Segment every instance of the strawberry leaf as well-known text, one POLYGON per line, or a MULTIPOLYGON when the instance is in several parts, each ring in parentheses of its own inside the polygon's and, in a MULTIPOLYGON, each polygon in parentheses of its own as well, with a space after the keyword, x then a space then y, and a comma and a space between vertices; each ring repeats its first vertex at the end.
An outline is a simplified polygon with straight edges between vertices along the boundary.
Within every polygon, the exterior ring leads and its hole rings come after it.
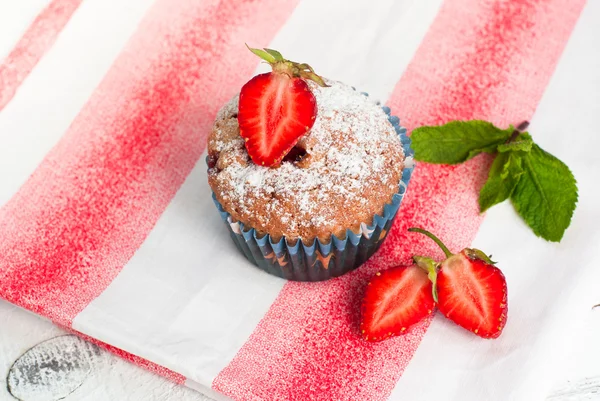
POLYGON ((263 50, 275 58, 276 61, 284 61, 284 59, 281 53, 276 50, 265 48, 263 50))
POLYGON ((488 264, 493 265, 497 263, 491 259, 491 255, 488 256, 486 253, 478 249, 474 248, 465 248, 464 251, 467 256, 471 259, 478 259, 483 261, 488 264))
POLYGON ((520 152, 507 152, 503 153, 498 153, 493 162, 488 175, 488 179, 480 191, 479 202, 480 210, 482 213, 491 207, 509 198, 515 189, 523 173, 522 162, 522 157, 520 152))
POLYGON ((522 159, 523 173, 511 196, 511 200, 516 210, 537 235, 549 241, 559 242, 562 238, 566 229, 569 225, 577 202, 578 196, 576 181, 570 169, 562 162, 552 155, 546 152, 534 144, 529 153, 525 153, 522 159))
POLYGON ((513 127, 503 130, 488 122, 477 120, 470 121, 453 121, 441 126, 424 126, 413 130, 411 138, 416 160, 432 163, 447 164, 455 164, 463 162, 482 152, 492 153, 496 151, 497 147, 507 141, 513 131, 513 127))
POLYGON ((437 285, 436 287, 437 275, 438 263, 432 259, 427 257, 419 256, 413 256, 414 262, 421 268, 427 272, 428 277, 432 284, 432 295, 435 302, 438 302, 437 285))
POLYGON ((247 48, 253 53, 262 59, 270 64, 274 64, 277 60, 275 56, 264 50, 254 48, 250 48, 246 43, 247 48))
POLYGON ((498 152, 507 152, 518 151, 529 152, 533 144, 533 141, 530 135, 526 132, 520 134, 515 140, 508 143, 500 144, 497 148, 498 152))

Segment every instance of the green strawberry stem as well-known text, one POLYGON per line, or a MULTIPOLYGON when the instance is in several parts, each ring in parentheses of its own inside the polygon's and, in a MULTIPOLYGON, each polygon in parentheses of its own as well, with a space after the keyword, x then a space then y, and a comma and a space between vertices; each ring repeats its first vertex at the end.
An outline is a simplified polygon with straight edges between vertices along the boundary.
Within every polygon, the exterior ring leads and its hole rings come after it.
POLYGON ((323 78, 315 73, 312 67, 305 63, 299 63, 287 60, 281 55, 281 53, 275 50, 266 48, 262 49, 250 48, 246 43, 246 47, 254 54, 271 65, 273 72, 277 73, 286 74, 291 77, 298 77, 303 79, 312 81, 323 87, 328 87, 323 78))
POLYGON ((450 257, 453 255, 443 243, 443 242, 430 232, 420 228, 415 227, 407 229, 410 232, 417 232, 425 235, 434 241, 442 250, 445 254, 446 257, 450 257))
POLYGON ((439 264, 432 259, 427 257, 419 256, 413 256, 414 262, 421 268, 427 272, 429 280, 432 282, 432 295, 435 302, 438 302, 437 283, 437 278, 438 266, 439 264))
POLYGON ((483 261, 488 264, 493 265, 494 265, 498 262, 491 260, 491 255, 488 256, 487 254, 482 251, 478 249, 472 248, 465 248, 463 252, 465 252, 467 256, 471 259, 478 259, 483 261))
POLYGON ((506 142, 506 143, 510 143, 517 139, 517 137, 527 129, 529 125, 529 121, 523 121, 516 127, 512 133, 512 134, 506 142))

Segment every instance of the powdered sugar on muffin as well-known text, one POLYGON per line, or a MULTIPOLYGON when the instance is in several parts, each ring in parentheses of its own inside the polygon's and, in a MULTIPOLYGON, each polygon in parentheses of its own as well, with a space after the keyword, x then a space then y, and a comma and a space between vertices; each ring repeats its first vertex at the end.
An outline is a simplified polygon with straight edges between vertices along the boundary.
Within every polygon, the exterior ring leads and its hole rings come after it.
POLYGON ((316 237, 325 242, 332 234, 343 237, 347 228, 359 232, 361 223, 371 223, 374 215, 382 213, 384 206, 398 190, 404 164, 402 145, 388 117, 374 101, 342 83, 328 80, 329 87, 321 87, 309 81, 309 85, 317 101, 318 113, 313 127, 300 141, 278 168, 270 168, 256 165, 250 160, 241 137, 237 120, 238 100, 237 96, 220 110, 208 142, 209 162, 209 182, 219 202, 232 217, 263 234, 269 233, 276 240, 284 235, 290 240, 301 238, 309 242, 316 237))

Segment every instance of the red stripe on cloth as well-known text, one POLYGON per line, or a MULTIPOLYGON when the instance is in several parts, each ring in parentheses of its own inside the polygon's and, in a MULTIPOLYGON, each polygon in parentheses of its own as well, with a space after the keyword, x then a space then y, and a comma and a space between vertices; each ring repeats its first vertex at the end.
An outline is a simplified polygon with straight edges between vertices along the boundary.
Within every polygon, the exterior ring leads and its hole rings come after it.
MULTIPOLYGON (((454 251, 470 245, 482 220, 478 212, 477 195, 485 179, 489 158, 480 157, 462 166, 432 166, 421 164, 417 168, 396 222, 381 250, 365 266, 341 278, 322 283, 288 283, 242 349, 213 382, 214 388, 237 400, 381 400, 387 398, 409 362, 430 322, 426 321, 407 335, 378 343, 368 343, 360 339, 358 331, 360 299, 366 282, 378 270, 409 262, 413 254, 443 255, 432 242, 421 235, 405 232, 409 226, 421 226, 436 232, 454 251)), ((505 126, 531 117, 584 4, 584 0, 514 0, 508 1, 450 0, 445 2, 409 67, 395 89, 389 103, 408 128, 456 119, 484 118, 505 126)))
POLYGON ((4 60, 0 62, 0 111, 5 107, 15 94, 17 89, 46 52, 51 47, 62 30, 80 4, 82 0, 53 0, 36 18, 13 49, 4 60))
POLYGON ((180 0, 159 0, 148 13, 133 37, 64 136, 18 192, 0 211, 0 297, 70 327, 73 318, 106 288, 142 243, 203 152, 207 136, 218 108, 236 92, 256 66, 256 58, 245 48, 244 43, 267 43, 293 10, 297 1, 265 0, 246 1, 180 0))

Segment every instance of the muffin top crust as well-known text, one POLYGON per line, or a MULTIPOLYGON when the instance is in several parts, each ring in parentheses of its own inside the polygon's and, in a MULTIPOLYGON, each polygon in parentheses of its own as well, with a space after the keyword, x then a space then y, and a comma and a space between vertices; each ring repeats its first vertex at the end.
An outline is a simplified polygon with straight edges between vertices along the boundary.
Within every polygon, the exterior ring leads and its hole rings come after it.
POLYGON ((320 87, 312 82, 308 82, 317 102, 318 112, 312 129, 301 138, 279 167, 269 168, 254 164, 249 157, 239 130, 237 117, 239 96, 235 97, 219 111, 208 141, 209 183, 217 199, 234 220, 242 222, 247 228, 255 228, 260 235, 270 234, 275 241, 284 236, 290 241, 301 239, 309 244, 315 237, 326 243, 333 234, 343 239, 347 229, 359 233, 362 223, 371 224, 375 214, 382 214, 385 203, 390 203, 399 186, 405 159, 400 139, 382 108, 367 96, 340 82, 325 80, 331 87, 320 87))

